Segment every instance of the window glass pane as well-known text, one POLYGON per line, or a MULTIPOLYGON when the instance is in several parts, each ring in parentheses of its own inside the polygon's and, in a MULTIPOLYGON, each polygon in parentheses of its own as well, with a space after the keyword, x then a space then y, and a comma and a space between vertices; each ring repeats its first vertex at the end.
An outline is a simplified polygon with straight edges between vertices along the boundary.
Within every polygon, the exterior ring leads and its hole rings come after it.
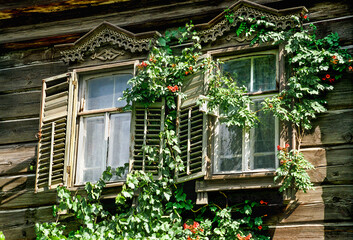
POLYGON ((274 169, 275 167, 275 154, 271 154, 273 155, 259 156, 254 156, 254 169, 274 169))
POLYGON ((117 74, 119 75, 107 76, 101 77, 87 81, 87 94, 86 101, 87 105, 86 109, 88 110, 109 108, 116 107, 123 107, 127 104, 125 100, 117 100, 123 96, 123 91, 127 89, 128 87, 127 81, 132 78, 132 74, 117 74))
POLYGON ((225 75, 230 77, 236 81, 237 81, 239 87, 244 85, 249 91, 250 89, 251 65, 251 59, 242 59, 244 60, 234 59, 236 60, 232 60, 226 61, 223 65, 223 72, 225 75))
POLYGON ((106 151, 105 147, 104 130, 105 126, 104 121, 104 116, 97 117, 88 117, 83 119, 85 132, 84 143, 84 148, 83 152, 84 156, 82 174, 82 182, 92 181, 94 182, 98 180, 105 168, 106 151))
POLYGON ((115 76, 115 90, 114 103, 114 107, 123 107, 127 104, 125 100, 117 100, 121 97, 123 97, 123 91, 127 89, 129 87, 127 83, 128 80, 132 78, 132 74, 121 74, 115 76))
POLYGON ((222 171, 220 172, 229 171, 242 171, 242 129, 236 126, 228 127, 225 124, 221 124, 219 130, 219 139, 218 143, 219 145, 218 167, 217 171, 222 171))
POLYGON ((130 131, 131 113, 124 113, 118 114, 111 115, 110 130, 109 148, 108 155, 108 166, 111 166, 113 168, 122 167, 124 164, 129 162, 129 155, 130 135, 130 131))
POLYGON ((275 141, 276 137, 275 124, 275 117, 270 113, 266 113, 266 114, 262 111, 257 111, 262 108, 261 101, 255 101, 254 107, 257 112, 257 116, 260 122, 254 129, 253 140, 252 138, 253 145, 254 169, 265 168, 275 168, 275 141))
POLYGON ((256 57, 253 59, 254 63, 254 71, 253 90, 254 92, 259 91, 275 90, 276 88, 276 56, 274 55, 265 55, 267 56, 256 57))
POLYGON ((105 76, 107 77, 102 77, 95 79, 87 81, 87 93, 86 102, 87 110, 97 109, 108 108, 113 107, 114 87, 114 80, 112 76, 105 76))

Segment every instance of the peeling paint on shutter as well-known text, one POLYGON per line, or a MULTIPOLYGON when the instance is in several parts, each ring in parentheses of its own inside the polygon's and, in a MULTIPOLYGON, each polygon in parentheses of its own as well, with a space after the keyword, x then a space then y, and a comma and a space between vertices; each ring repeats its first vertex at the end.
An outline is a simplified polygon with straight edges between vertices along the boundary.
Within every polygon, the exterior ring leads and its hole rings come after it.
POLYGON ((152 104, 147 108, 141 105, 134 104, 133 111, 131 132, 132 136, 131 138, 130 171, 135 170, 140 170, 151 173, 156 177, 160 177, 159 165, 163 165, 162 158, 163 140, 160 136, 160 134, 164 129, 165 107, 165 103, 164 98, 161 102, 152 104), (152 147, 158 156, 158 161, 149 161, 148 159, 149 153, 146 152, 144 147, 152 147))
POLYGON ((66 172, 65 170, 69 153, 71 127, 72 121, 72 103, 74 87, 72 83, 72 74, 68 73, 48 78, 43 80, 40 119, 39 134, 39 140, 37 154, 37 163, 35 189, 36 192, 54 188, 60 184, 65 184, 66 172))

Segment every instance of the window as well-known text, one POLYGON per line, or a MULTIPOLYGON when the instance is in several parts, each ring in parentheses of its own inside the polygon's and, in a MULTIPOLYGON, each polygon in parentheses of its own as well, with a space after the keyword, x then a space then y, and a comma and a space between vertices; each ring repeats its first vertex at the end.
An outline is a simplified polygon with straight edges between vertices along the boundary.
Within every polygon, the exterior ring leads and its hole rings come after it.
MULTIPOLYGON (((97 181, 108 165, 114 169, 120 167, 129 162, 130 129, 131 121, 131 112, 122 112, 121 108, 125 106, 127 102, 119 99, 123 96, 123 92, 128 86, 127 82, 133 75, 131 70, 126 70, 107 74, 83 75, 80 80, 80 94, 81 104, 79 113, 79 130, 76 178, 75 183, 82 184, 89 181, 93 182, 97 181)), ((120 179, 112 179, 116 181, 120 179)))
POLYGON ((248 107, 255 111, 260 122, 256 127, 249 130, 242 129, 236 126, 228 127, 224 124, 217 123, 215 131, 214 156, 215 165, 213 170, 215 174, 224 174, 273 170, 277 167, 276 154, 276 147, 279 141, 279 124, 277 119, 270 114, 261 111, 262 106, 261 103, 265 97, 271 96, 277 89, 278 70, 277 63, 277 56, 276 52, 263 52, 256 55, 248 55, 235 58, 224 59, 223 72, 238 81, 239 85, 245 85, 254 104, 248 107))

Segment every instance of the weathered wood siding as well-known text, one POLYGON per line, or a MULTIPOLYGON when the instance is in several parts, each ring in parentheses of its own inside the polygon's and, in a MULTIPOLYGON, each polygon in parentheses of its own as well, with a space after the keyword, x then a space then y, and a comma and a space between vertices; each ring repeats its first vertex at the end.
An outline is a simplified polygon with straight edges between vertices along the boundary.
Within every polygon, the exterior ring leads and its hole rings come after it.
MULTIPOLYGON (((47 221, 52 219, 51 206, 56 200, 56 191, 34 194, 36 147, 39 118, 40 89, 43 78, 65 73, 68 67, 60 61, 58 52, 53 48, 54 44, 73 42, 103 21, 108 21, 135 33, 156 30, 162 31, 169 27, 182 25, 192 19, 194 23, 203 23, 210 20, 236 1, 231 0, 217 1, 202 0, 198 1, 143 1, 138 5, 133 1, 110 1, 106 4, 99 0, 91 1, 81 1, 73 5, 68 1, 49 1, 39 0, 34 7, 31 1, 19 1, 2 3, 0 7, 0 192, 0 231, 4 231, 6 239, 31 239, 35 238, 34 225, 36 221, 47 221)), ((315 122, 312 130, 305 137, 302 146, 303 153, 315 165, 316 169, 309 172, 317 189, 306 194, 298 193, 298 201, 288 206, 283 212, 269 218, 273 239, 353 239, 353 73, 346 73, 343 79, 335 83, 335 91, 327 93, 328 112, 321 114, 315 122)), ((304 5, 308 8, 310 20, 318 25, 318 35, 323 36, 330 32, 338 32, 342 44, 353 53, 353 4, 349 1, 311 1, 257 0, 253 2, 280 9, 304 5)))

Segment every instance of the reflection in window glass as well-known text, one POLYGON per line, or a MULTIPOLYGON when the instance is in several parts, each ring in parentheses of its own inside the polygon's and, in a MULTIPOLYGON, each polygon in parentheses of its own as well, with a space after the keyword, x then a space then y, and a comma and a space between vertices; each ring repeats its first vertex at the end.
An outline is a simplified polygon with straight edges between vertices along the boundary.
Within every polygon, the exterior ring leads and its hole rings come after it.
POLYGON ((253 59, 254 69, 254 76, 253 87, 252 92, 261 91, 275 90, 276 88, 276 59, 275 55, 264 55, 266 56, 257 57, 253 59))
POLYGON ((275 138, 276 140, 275 131, 275 118, 272 114, 268 113, 264 113, 263 111, 258 111, 262 108, 261 101, 255 101, 255 111, 257 111, 257 116, 260 122, 258 124, 253 130, 252 142, 253 140, 253 152, 254 160, 253 169, 275 168, 275 138))
POLYGON ((119 98, 123 96, 123 91, 127 89, 128 87, 127 81, 132 78, 132 74, 120 74, 118 75, 106 76, 90 80, 87 81, 87 95, 86 99, 87 105, 87 110, 100 109, 116 107, 122 107, 126 105, 126 100, 119 100, 119 98))
POLYGON ((87 87, 88 93, 86 99, 87 106, 87 110, 98 109, 108 108, 113 106, 113 101, 114 93, 113 95, 114 85, 114 81, 112 76, 106 76, 108 77, 103 77, 96 79, 87 81, 88 89, 87 87))
POLYGON ((236 126, 227 127, 225 124, 221 124, 219 130, 219 154, 218 171, 242 171, 242 129, 236 126))
POLYGON ((239 87, 240 86, 244 86, 249 90, 251 86, 250 87, 251 73, 251 59, 247 59, 241 60, 236 59, 234 60, 226 61, 223 65, 223 72, 226 76, 230 77, 236 81, 237 81, 239 87))
POLYGON ((249 92, 267 91, 276 89, 276 57, 273 53, 268 55, 256 56, 230 60, 226 61, 223 65, 223 73, 238 82, 238 86, 245 86, 249 92))

